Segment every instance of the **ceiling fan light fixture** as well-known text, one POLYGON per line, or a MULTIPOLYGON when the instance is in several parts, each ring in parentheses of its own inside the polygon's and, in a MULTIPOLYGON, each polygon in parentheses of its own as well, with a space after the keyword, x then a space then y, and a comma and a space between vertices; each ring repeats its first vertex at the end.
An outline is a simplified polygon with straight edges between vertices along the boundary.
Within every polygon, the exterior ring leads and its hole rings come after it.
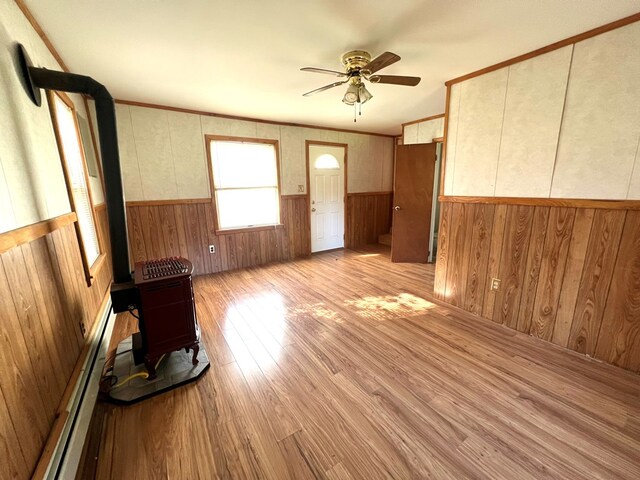
POLYGON ((342 101, 348 105, 353 105, 359 101, 359 85, 355 84, 350 84, 346 91, 342 101))
POLYGON ((370 100, 373 96, 366 88, 362 83, 358 91, 358 103, 362 103, 363 104, 370 100))

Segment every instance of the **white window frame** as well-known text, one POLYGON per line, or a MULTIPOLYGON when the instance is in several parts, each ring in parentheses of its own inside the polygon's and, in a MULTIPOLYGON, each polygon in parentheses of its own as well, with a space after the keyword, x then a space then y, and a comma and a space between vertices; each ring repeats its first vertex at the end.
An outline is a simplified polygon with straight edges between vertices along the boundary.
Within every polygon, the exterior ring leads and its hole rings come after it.
POLYGON ((56 98, 60 99, 71 111, 74 121, 75 131, 80 153, 90 213, 90 220, 95 233, 96 246, 98 255, 92 264, 89 261, 81 228, 79 218, 75 219, 75 228, 87 284, 91 286, 97 270, 102 266, 105 256, 104 250, 96 220, 96 215, 86 161, 83 142, 81 138, 76 109, 74 104, 68 95, 62 92, 47 91, 50 112, 59 153, 63 169, 68 196, 72 212, 78 215, 70 171, 69 161, 65 153, 56 111, 56 98))
MULTIPOLYGON (((278 140, 240 137, 205 135, 206 152, 208 161, 209 179, 212 201, 215 213, 214 217, 215 225, 215 233, 218 235, 231 234, 241 232, 255 231, 279 228, 283 228, 282 219, 282 206, 281 195, 280 172, 279 145, 278 140), (265 144, 272 145, 274 149, 277 181, 276 187, 277 209, 278 218, 277 223, 265 225, 251 226, 252 225, 227 228, 220 228, 219 211, 216 200, 216 192, 225 188, 216 189, 215 183, 213 159, 211 151, 214 142, 258 144, 265 144)), ((266 187, 239 187, 234 189, 258 189, 266 187)))

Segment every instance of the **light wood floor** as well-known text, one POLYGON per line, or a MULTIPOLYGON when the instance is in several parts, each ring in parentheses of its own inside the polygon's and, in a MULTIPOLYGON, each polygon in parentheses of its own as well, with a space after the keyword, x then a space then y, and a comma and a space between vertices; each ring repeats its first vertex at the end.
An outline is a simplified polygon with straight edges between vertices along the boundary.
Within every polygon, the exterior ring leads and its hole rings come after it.
MULTIPOLYGON (((385 250, 375 249, 367 252, 337 251, 289 263, 196 278, 195 283, 197 309, 212 367, 199 382, 129 407, 99 406, 91 440, 98 460, 87 462, 86 476, 95 468, 98 478, 128 479, 295 478, 402 478, 488 478, 525 479, 640 478, 640 376, 586 358, 503 327, 430 302, 433 268, 425 265, 392 265, 385 250)), ((117 340, 128 334, 134 323, 120 317, 117 327, 117 340)))

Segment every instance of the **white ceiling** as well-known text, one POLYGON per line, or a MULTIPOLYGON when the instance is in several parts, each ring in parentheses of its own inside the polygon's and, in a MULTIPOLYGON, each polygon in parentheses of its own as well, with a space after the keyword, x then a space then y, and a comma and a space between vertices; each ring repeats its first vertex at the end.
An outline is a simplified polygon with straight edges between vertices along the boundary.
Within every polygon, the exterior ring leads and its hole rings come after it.
POLYGON ((444 112, 445 81, 640 11, 640 0, 354 0, 272 0, 26 0, 27 5, 72 71, 91 76, 105 85, 116 98, 248 117, 397 134, 401 123, 444 112), (338 80, 334 77, 298 71, 305 65, 340 70, 339 56, 350 49, 366 49, 375 56, 386 50, 399 54, 403 59, 381 73, 422 76, 422 82, 416 87, 371 85, 369 89, 375 98, 363 106, 363 114, 354 125, 352 109, 342 103, 343 86, 306 98, 302 93, 338 80))

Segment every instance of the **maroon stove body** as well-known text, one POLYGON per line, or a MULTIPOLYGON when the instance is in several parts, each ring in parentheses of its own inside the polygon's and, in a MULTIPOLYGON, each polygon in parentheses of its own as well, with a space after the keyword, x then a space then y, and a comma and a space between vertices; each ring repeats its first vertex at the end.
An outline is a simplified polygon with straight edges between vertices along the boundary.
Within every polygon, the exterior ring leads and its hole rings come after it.
POLYGON ((151 379, 155 376, 155 368, 158 361, 166 354, 184 348, 188 351, 193 348, 193 365, 197 364, 199 333, 196 316, 191 276, 193 272, 192 262, 180 257, 173 257, 135 263, 134 281, 139 293, 139 319, 140 333, 133 338, 135 357, 146 364, 151 379))

